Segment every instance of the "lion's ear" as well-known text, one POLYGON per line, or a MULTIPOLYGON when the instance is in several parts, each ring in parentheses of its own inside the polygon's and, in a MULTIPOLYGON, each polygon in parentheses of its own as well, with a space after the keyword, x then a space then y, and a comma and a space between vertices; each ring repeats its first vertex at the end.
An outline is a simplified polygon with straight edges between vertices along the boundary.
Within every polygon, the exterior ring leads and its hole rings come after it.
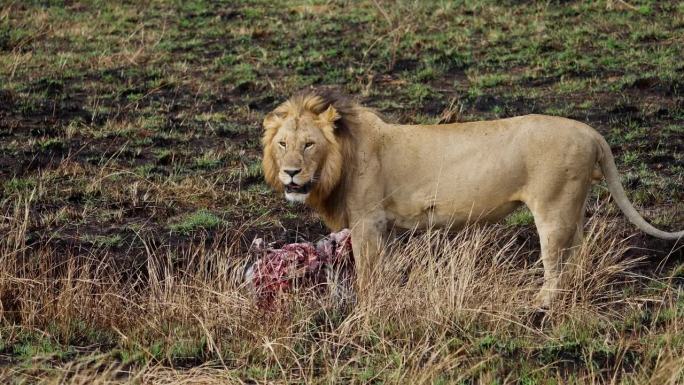
POLYGON ((278 128, 282 123, 286 116, 281 112, 276 111, 272 111, 266 115, 263 122, 263 126, 265 130, 270 130, 278 128))
POLYGON ((336 110, 332 105, 328 105, 330 106, 324 111, 318 115, 318 119, 320 122, 327 123, 333 123, 341 117, 336 110))

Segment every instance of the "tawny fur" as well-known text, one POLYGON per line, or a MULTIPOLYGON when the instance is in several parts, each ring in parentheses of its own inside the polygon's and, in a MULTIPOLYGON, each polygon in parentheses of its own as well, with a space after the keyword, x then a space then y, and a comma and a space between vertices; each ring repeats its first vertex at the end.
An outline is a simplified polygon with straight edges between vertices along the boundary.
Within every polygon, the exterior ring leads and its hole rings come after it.
POLYGON ((539 234, 546 280, 537 298, 539 305, 548 306, 558 288, 562 264, 581 240, 585 205, 591 184, 604 176, 616 202, 631 222, 650 235, 667 239, 680 239, 684 232, 670 233, 656 229, 645 221, 629 202, 621 185, 610 147, 599 133, 587 125, 570 119, 540 115, 531 115, 499 120, 438 125, 406 125, 388 124, 374 112, 338 95, 315 91, 295 95, 264 118, 263 163, 265 180, 278 191, 282 191, 285 183, 305 184, 312 181, 312 188, 304 201, 320 213, 327 226, 336 231, 344 227, 351 227, 358 279, 370 276, 388 229, 392 227, 408 228, 434 226, 458 227, 470 222, 500 220, 523 203, 531 209, 539 234), (291 179, 284 171, 291 169, 302 170, 291 179))

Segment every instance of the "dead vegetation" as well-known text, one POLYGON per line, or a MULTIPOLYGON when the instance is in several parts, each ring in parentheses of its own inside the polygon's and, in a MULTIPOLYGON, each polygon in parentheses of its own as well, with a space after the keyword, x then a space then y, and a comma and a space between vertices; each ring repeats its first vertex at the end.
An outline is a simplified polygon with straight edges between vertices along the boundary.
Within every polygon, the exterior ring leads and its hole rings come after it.
POLYGON ((0 295, 2 299, 3 343, 14 350, 5 353, 2 374, 6 379, 50 383, 107 383, 123 381, 146 383, 242 383, 246 382, 325 383, 486 383, 528 378, 534 383, 679 383, 684 373, 682 327, 681 271, 662 272, 659 279, 644 273, 645 260, 634 255, 627 257, 629 246, 614 218, 595 217, 589 222, 587 237, 572 264, 571 274, 558 302, 546 313, 537 313, 530 303, 541 282, 541 267, 520 238, 519 230, 506 226, 472 226, 452 236, 435 230, 411 235, 388 248, 374 284, 357 295, 356 304, 342 303, 331 297, 303 292, 285 297, 280 311, 258 309, 242 281, 247 260, 238 240, 226 232, 213 240, 201 239, 189 247, 174 248, 143 241, 147 251, 146 264, 122 270, 104 250, 80 254, 75 249, 63 254, 50 247, 33 248, 25 243, 33 196, 29 195, 13 203, 1 222, 8 235, 0 243, 0 295), (18 365, 27 358, 31 365, 18 365))

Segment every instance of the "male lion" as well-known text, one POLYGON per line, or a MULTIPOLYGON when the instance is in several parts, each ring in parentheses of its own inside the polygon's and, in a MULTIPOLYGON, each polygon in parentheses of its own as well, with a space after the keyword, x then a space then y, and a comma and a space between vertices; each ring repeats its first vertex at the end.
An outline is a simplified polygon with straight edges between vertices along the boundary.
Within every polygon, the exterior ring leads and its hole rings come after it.
POLYGON ((684 236, 684 231, 673 233, 658 230, 645 221, 630 203, 621 185, 610 147, 601 135, 588 125, 572 120, 553 116, 531 115, 498 120, 436 125, 402 125, 386 123, 374 112, 330 92, 310 91, 293 96, 264 118, 263 167, 266 181, 278 191, 284 190, 287 200, 306 203, 318 211, 329 228, 335 232, 347 226, 352 229, 353 250, 359 279, 369 277, 388 227, 413 228, 433 225, 460 226, 471 221, 497 221, 524 203, 532 212, 539 235, 544 272, 544 283, 536 299, 538 306, 549 306, 557 289, 562 260, 581 240, 585 206, 592 182, 605 177, 610 192, 628 219, 646 233, 659 238, 675 240, 684 236))

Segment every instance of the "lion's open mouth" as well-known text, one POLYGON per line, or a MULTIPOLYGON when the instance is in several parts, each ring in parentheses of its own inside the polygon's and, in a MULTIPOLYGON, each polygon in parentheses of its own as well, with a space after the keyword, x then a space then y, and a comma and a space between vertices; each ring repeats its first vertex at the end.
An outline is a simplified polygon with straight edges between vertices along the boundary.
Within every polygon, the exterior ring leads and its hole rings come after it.
POLYGON ((309 192, 311 188, 311 182, 309 182, 303 185, 299 185, 293 182, 285 186, 285 191, 288 193, 294 193, 305 194, 309 192))

